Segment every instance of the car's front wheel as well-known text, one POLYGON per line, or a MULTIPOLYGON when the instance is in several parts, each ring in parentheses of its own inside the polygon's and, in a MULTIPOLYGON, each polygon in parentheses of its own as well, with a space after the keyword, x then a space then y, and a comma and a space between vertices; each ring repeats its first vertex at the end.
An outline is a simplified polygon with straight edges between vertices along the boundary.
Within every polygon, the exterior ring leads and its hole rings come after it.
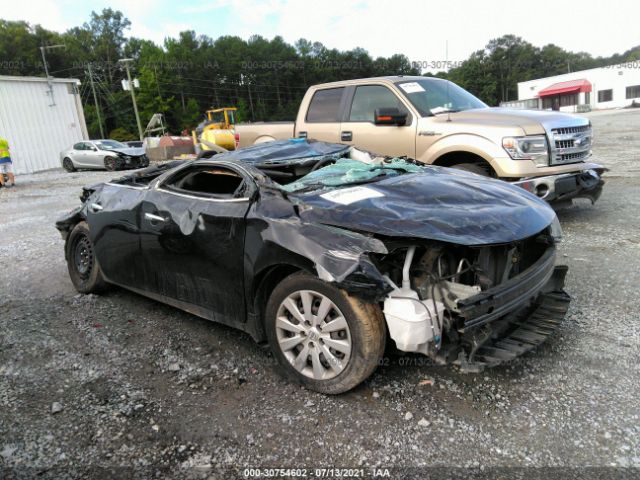
POLYGON ((121 168, 120 161, 118 158, 111 156, 106 156, 104 159, 104 165, 107 171, 113 171, 117 170, 121 168))
POLYGON ((67 249, 66 254, 69 274, 73 284, 77 291, 81 293, 94 293, 102 290, 106 287, 106 283, 96 257, 94 247, 89 234, 89 228, 87 222, 80 222, 74 228, 69 235, 66 246, 67 249))
POLYGON ((274 290, 267 304, 265 315, 265 327, 272 351, 288 377, 301 383, 308 388, 322 393, 337 394, 350 390, 369 377, 379 364, 384 352, 386 336, 383 317, 378 305, 348 295, 343 291, 306 273, 298 273, 285 278, 274 290))
POLYGON ((76 169, 71 159, 67 157, 63 159, 63 167, 66 171, 71 173, 76 171, 76 169))

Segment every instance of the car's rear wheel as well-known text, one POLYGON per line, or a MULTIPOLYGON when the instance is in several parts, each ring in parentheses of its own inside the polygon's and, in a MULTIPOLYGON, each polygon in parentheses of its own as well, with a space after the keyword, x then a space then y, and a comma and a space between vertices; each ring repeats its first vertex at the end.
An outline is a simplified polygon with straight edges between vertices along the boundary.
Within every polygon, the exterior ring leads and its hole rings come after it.
POLYGON ((112 156, 108 156, 104 158, 104 165, 107 171, 114 171, 120 168, 120 162, 118 158, 112 156))
POLYGON ((63 167, 66 171, 71 173, 76 171, 76 169, 71 159, 67 157, 63 159, 63 167))
POLYGON ((89 234, 89 228, 87 222, 80 222, 74 227, 69 236, 67 243, 67 250, 66 254, 69 274, 73 284, 77 291, 81 293, 94 293, 102 290, 107 286, 96 257, 94 247, 89 234))
POLYGON ((308 388, 322 393, 337 394, 350 390, 370 376, 380 362, 384 352, 386 335, 383 317, 378 305, 364 302, 308 274, 297 273, 284 279, 274 290, 267 304, 265 315, 265 326, 271 349, 287 377, 303 384, 308 388))

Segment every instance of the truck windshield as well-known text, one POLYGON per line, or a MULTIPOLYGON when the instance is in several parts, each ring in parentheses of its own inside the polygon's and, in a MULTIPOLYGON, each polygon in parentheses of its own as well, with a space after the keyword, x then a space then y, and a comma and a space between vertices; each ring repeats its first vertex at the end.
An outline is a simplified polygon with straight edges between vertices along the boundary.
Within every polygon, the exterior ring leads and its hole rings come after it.
POLYGON ((479 108, 487 108, 486 104, 462 88, 451 82, 440 79, 431 78, 411 81, 404 81, 396 84, 401 92, 403 93, 419 112, 421 116, 430 116, 448 112, 454 112, 479 108))
POLYGON ((213 112, 215 111, 210 111, 209 114, 209 121, 213 123, 224 123, 225 121, 224 115, 224 111, 219 111, 213 112))

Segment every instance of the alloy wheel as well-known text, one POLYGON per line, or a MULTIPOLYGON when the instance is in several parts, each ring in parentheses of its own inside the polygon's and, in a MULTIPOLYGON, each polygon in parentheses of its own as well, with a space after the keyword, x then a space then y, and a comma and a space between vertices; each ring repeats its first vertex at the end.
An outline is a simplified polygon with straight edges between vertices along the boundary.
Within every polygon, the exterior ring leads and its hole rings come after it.
POLYGON ((339 308, 326 296, 313 290, 300 290, 289 295, 280 305, 277 312, 275 327, 279 347, 292 366, 301 374, 315 380, 326 380, 336 377, 346 368, 352 353, 352 341, 348 323, 339 308))
POLYGON ((71 172, 75 169, 74 168, 73 164, 70 159, 66 158, 63 161, 63 166, 66 171, 71 172))

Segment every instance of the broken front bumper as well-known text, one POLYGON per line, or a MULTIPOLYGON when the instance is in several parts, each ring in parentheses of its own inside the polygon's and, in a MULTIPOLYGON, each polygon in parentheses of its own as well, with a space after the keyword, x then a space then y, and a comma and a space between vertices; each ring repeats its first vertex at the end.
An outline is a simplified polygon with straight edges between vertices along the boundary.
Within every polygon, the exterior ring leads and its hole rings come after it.
POLYGON ((601 194, 604 182, 601 177, 601 173, 606 169, 597 170, 593 169, 584 170, 584 171, 565 174, 529 178, 513 183, 534 194, 550 203, 558 203, 567 202, 575 198, 588 198, 594 204, 601 194))
MULTIPOLYGON (((566 315, 570 302, 570 297, 563 289, 567 266, 555 266, 537 296, 526 299, 522 296, 518 296, 522 302, 520 308, 503 318, 491 323, 484 323, 481 327, 465 331, 462 338, 469 348, 461 352, 453 363, 459 365, 462 372, 478 372, 487 367, 492 367, 511 360, 531 350, 542 343, 553 334, 566 315)), ((479 325, 473 320, 467 324, 479 325)))

